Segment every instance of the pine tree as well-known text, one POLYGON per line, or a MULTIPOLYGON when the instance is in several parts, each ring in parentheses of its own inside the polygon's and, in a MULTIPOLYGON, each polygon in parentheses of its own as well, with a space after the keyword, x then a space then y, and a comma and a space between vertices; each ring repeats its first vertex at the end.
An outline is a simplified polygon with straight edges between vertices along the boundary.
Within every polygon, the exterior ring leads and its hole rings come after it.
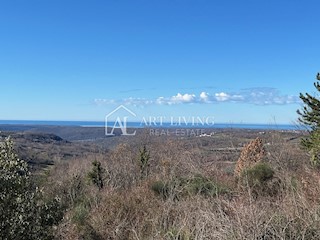
MULTIPOLYGON (((304 105, 301 111, 299 109, 297 112, 300 116, 298 119, 300 123, 301 123, 309 128, 309 136, 302 139, 301 143, 304 149, 309 150, 311 163, 316 166, 320 166, 320 102, 319 95, 313 96, 308 93, 304 94, 300 93, 300 99, 303 101, 304 105)), ((318 73, 316 77, 318 81, 314 82, 314 86, 319 93, 320 91, 320 73, 318 73)))
POLYGON ((148 172, 150 165, 150 161, 149 163, 150 158, 150 154, 145 145, 139 150, 139 157, 140 175, 141 179, 143 179, 148 176, 148 172))
POLYGON ((91 170, 88 174, 88 177, 93 184, 98 187, 99 190, 103 189, 104 185, 104 178, 105 170, 102 166, 101 162, 100 162, 96 160, 92 162, 92 172, 91 170))

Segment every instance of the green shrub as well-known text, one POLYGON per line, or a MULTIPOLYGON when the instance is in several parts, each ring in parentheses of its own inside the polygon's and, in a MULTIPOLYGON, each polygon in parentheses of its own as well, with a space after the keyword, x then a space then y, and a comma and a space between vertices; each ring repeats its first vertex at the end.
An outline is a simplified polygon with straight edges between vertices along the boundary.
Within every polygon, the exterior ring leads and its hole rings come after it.
POLYGON ((92 200, 90 196, 81 196, 75 204, 71 210, 71 220, 75 225, 79 234, 83 240, 97 240, 101 239, 101 237, 92 226, 90 223, 90 212, 92 208, 92 200))
POLYGON ((186 178, 176 178, 170 181, 157 181, 152 184, 151 188, 153 191, 164 199, 166 199, 170 197, 174 199, 178 199, 181 197, 185 196, 202 195, 208 197, 213 197, 218 195, 227 191, 227 189, 223 187, 211 180, 199 174, 192 177, 186 178))
POLYGON ((178 199, 182 190, 181 180, 177 179, 175 179, 171 181, 154 181, 156 182, 152 183, 151 188, 156 194, 160 196, 165 200, 169 198, 176 200, 178 199))
POLYGON ((262 184, 267 181, 273 178, 274 174, 274 170, 266 163, 259 163, 254 166, 253 167, 246 170, 244 172, 248 179, 250 186, 252 186, 258 184, 262 184))
POLYGON ((63 211, 58 198, 50 200, 46 200, 43 195, 42 192, 35 188, 33 186, 27 164, 25 161, 19 159, 14 150, 13 143, 9 138, 0 143, 0 227, 0 239, 17 239, 21 240, 28 239, 53 239, 52 225, 57 225, 63 216, 63 211))
POLYGON ((86 221, 87 218, 90 210, 86 203, 80 203, 75 206, 72 213, 72 220, 77 226, 81 226, 85 225, 86 221))
POLYGON ((81 202, 84 196, 85 186, 83 179, 83 177, 77 174, 73 174, 71 179, 70 180, 69 185, 67 190, 67 194, 66 205, 69 206, 67 207, 76 205, 79 202, 81 202))
POLYGON ((259 163, 248 169, 246 169, 242 172, 240 181, 245 187, 249 187, 256 198, 258 195, 267 196, 274 196, 278 194, 280 190, 281 184, 281 183, 280 179, 274 177, 275 172, 274 171, 267 163, 259 163))
POLYGON ((186 188, 190 195, 200 194, 206 196, 217 196, 217 195, 226 191, 227 190, 216 183, 209 179, 204 177, 201 175, 196 175, 188 181, 186 188))
POLYGON ((151 188, 155 193, 159 195, 165 199, 167 199, 169 196, 169 187, 168 183, 161 181, 154 181, 156 182, 152 183, 151 188))

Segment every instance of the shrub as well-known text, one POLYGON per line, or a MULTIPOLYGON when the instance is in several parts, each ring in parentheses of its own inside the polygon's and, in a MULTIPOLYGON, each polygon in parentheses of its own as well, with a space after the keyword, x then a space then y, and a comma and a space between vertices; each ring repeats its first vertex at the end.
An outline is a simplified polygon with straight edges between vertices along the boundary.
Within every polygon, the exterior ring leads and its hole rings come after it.
POLYGON ((90 207, 84 202, 80 202, 82 203, 78 203, 74 208, 72 214, 72 220, 77 226, 81 226, 85 225, 86 221, 87 217, 88 219, 88 213, 89 215, 90 207))
POLYGON ((249 180, 249 184, 252 186, 256 184, 261 184, 273 178, 274 174, 274 172, 273 170, 268 164, 264 163, 259 163, 245 171, 246 174, 249 180))
POLYGON ((280 189, 280 181, 279 179, 274 177, 275 172, 274 171, 267 163, 259 163, 248 169, 246 169, 242 172, 240 181, 244 186, 249 187, 254 195, 255 196, 261 195, 266 196, 276 196, 280 189))
POLYGON ((165 199, 167 199, 169 196, 169 184, 165 182, 161 181, 154 181, 156 182, 152 183, 151 188, 155 193, 159 195, 165 199))
POLYGON ((181 194, 182 190, 182 187, 181 180, 177 179, 173 179, 175 180, 167 181, 154 181, 156 182, 152 183, 151 188, 156 194, 160 196, 165 200, 169 198, 174 199, 172 200, 177 200, 181 194))
POLYGON ((227 190, 225 188, 221 186, 209 179, 199 174, 190 179, 186 187, 188 192, 192 195, 199 194, 206 196, 216 196, 221 193, 223 193, 227 190))
POLYGON ((213 181, 199 174, 192 177, 186 178, 176 178, 170 181, 157 181, 152 184, 151 188, 156 194, 160 196, 164 199, 171 197, 173 199, 178 199, 183 196, 202 195, 208 197, 214 197, 222 193, 224 193, 228 190, 226 188, 221 186, 213 181))
POLYGON ((98 240, 102 238, 90 224, 88 220, 90 215, 90 206, 84 201, 85 202, 78 203, 72 210, 72 221, 76 226, 77 231, 81 239, 88 240, 98 240))
POLYGON ((19 159, 14 150, 13 143, 9 138, 0 144, 0 229, 0 239, 53 239, 52 225, 57 225, 64 215, 58 198, 50 200, 46 200, 41 192, 37 188, 33 188, 27 164, 25 161, 19 159))
POLYGON ((79 202, 81 202, 84 196, 85 186, 83 179, 83 177, 77 174, 73 174, 69 182, 67 183, 69 186, 67 190, 67 194, 66 205, 69 206, 73 206, 77 204, 79 202))

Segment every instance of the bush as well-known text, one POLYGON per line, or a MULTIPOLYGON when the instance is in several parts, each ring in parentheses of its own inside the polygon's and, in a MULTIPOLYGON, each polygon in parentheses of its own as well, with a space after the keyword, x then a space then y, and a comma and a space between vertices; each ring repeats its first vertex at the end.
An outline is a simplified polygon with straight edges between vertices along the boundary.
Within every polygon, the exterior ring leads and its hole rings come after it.
POLYGON ((274 174, 274 172, 273 170, 268 164, 264 163, 259 163, 245 171, 246 176, 247 175, 249 182, 250 185, 252 186, 256 184, 262 184, 267 181, 273 178, 274 174))
POLYGON ((241 182, 245 187, 249 187, 254 195, 255 196, 261 195, 266 196, 276 196, 280 189, 280 180, 274 177, 275 172, 274 171, 267 163, 258 163, 252 167, 243 171, 241 175, 241 182))
POLYGON ((84 226, 86 224, 86 220, 87 220, 90 209, 90 207, 84 202, 82 203, 80 203, 75 206, 72 213, 72 221, 79 226, 84 226))
POLYGON ((154 181, 156 182, 152 183, 151 188, 156 194, 160 196, 165 200, 169 198, 173 199, 174 200, 178 200, 182 192, 183 185, 181 181, 181 179, 176 178, 176 179, 169 181, 154 181))
POLYGON ((209 179, 204 177, 201 175, 196 175, 188 181, 187 187, 186 187, 188 192, 193 195, 198 194, 200 194, 206 196, 216 196, 220 194, 221 193, 223 193, 227 190, 223 187, 222 187, 216 183, 209 179))
POLYGON ((156 194, 160 196, 164 199, 166 199, 170 197, 174 199, 178 199, 183 196, 202 195, 208 197, 214 197, 218 195, 227 191, 227 189, 223 187, 211 180, 199 174, 189 178, 176 178, 173 180, 164 182, 162 181, 157 181, 152 184, 151 188, 156 194))
POLYGON ((169 196, 169 184, 165 182, 161 181, 154 181, 156 182, 152 183, 151 188, 156 194, 160 196, 164 199, 167 199, 169 196))
POLYGON ((33 188, 27 164, 25 161, 19 159, 14 150, 12 141, 9 138, 0 143, 0 228, 0 239, 53 239, 52 225, 57 225, 64 215, 58 198, 50 200, 45 200, 42 193, 37 188, 33 188))
POLYGON ((85 190, 85 185, 83 179, 83 177, 78 174, 73 174, 69 182, 67 183, 68 185, 67 196, 66 203, 67 207, 76 205, 79 202, 81 202, 85 194, 84 192, 85 190))

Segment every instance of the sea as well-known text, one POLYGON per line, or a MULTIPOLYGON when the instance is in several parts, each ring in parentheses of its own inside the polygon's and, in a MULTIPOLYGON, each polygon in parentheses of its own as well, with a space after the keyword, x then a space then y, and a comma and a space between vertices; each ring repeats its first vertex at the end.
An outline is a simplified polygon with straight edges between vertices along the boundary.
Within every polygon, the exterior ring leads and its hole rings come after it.
MULTIPOLYGON (((276 123, 268 124, 257 124, 235 123, 216 123, 212 125, 203 125, 199 126, 183 125, 168 123, 164 123, 160 126, 147 126, 139 122, 127 122, 126 125, 127 128, 143 128, 147 127, 158 128, 199 128, 199 127, 203 128, 212 129, 216 128, 223 129, 221 128, 234 129, 250 129, 273 130, 304 130, 302 127, 295 124, 274 124, 276 123)), ((54 126, 68 126, 89 127, 105 127, 105 122, 97 121, 52 121, 30 120, 0 120, 0 125, 31 125, 54 126)), ((109 121, 108 126, 112 127, 117 123, 109 121)))

